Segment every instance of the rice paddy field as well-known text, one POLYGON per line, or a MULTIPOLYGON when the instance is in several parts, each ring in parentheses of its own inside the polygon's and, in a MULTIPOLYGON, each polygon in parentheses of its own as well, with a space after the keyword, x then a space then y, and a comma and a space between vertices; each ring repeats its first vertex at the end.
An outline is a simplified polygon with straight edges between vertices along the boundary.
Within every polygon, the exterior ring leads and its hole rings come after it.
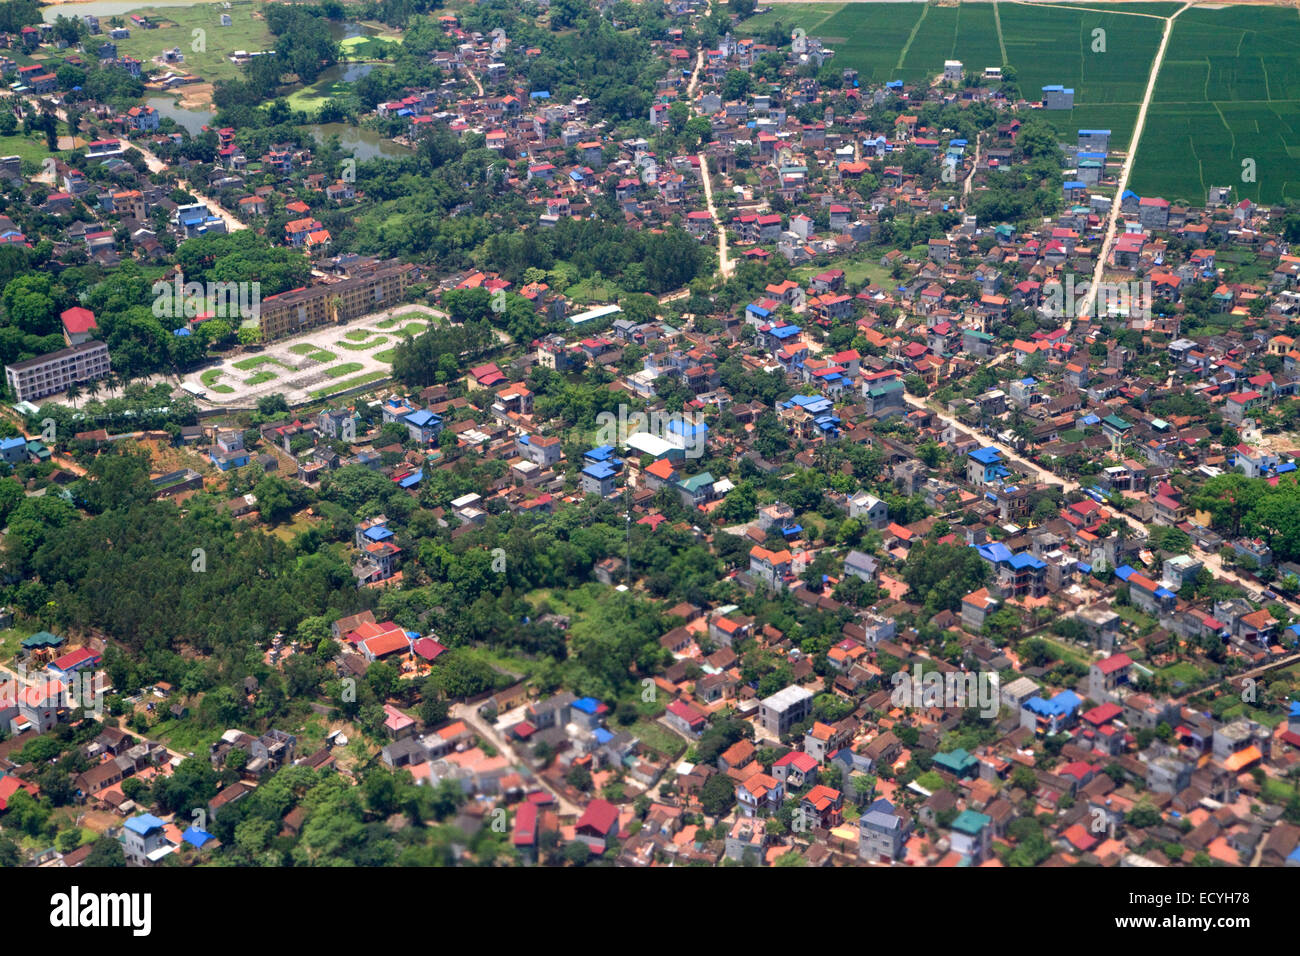
POLYGON ((1233 185, 1234 196, 1267 203, 1300 198, 1300 69, 1300 9, 1252 6, 1215 9, 1190 8, 1176 20, 1148 114, 1131 186, 1136 192, 1157 192, 1173 201, 1204 202, 1209 186, 1233 185), (1244 181, 1246 160, 1253 161, 1254 182, 1244 181))
MULTIPOLYGON (((1183 6, 1174 2, 1050 5, 1034 2, 975 2, 950 5, 887 3, 783 3, 745 22, 744 32, 761 34, 777 22, 787 31, 800 27, 835 51, 834 64, 857 69, 864 85, 899 79, 922 84, 941 74, 945 59, 959 59, 970 73, 988 66, 1012 66, 1023 95, 1034 99, 1042 86, 1058 84, 1075 89, 1074 110, 1038 112, 1071 141, 1078 128, 1110 128, 1112 151, 1127 151, 1166 18, 1183 6)), ((1239 196, 1267 202, 1300 194, 1300 71, 1293 67, 1300 55, 1300 9, 1254 6, 1188 9, 1175 21, 1130 185, 1136 192, 1202 204, 1209 185, 1235 185, 1239 196), (1255 160, 1256 183, 1241 183, 1243 158, 1255 160)))

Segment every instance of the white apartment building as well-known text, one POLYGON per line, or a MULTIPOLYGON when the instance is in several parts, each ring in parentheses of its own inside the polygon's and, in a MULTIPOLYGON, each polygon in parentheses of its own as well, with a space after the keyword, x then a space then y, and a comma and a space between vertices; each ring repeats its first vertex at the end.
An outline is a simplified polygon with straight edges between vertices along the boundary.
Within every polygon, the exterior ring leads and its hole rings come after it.
POLYGON ((15 392, 19 401, 29 401, 65 391, 74 382, 79 383, 101 378, 109 374, 111 367, 108 347, 103 341, 90 341, 51 353, 5 366, 6 379, 15 392))

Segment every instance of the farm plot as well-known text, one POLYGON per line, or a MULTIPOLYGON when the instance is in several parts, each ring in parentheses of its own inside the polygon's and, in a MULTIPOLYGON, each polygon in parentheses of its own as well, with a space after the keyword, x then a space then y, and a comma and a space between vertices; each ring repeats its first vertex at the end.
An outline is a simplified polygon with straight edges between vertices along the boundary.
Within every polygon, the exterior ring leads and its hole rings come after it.
POLYGON ((930 9, 907 50, 905 61, 895 77, 910 83, 926 83, 943 72, 944 59, 960 59, 967 70, 982 72, 985 66, 1003 66, 1003 58, 998 39, 992 4, 980 3, 930 9))
POLYGON ((1300 75, 1292 67, 1300 52, 1300 18, 1292 8, 1254 6, 1247 8, 1191 9, 1181 15, 1175 24, 1149 113, 1130 188, 1141 195, 1156 194, 1173 201, 1204 203, 1209 186, 1226 185, 1234 187, 1234 197, 1269 203, 1300 196, 1300 75))

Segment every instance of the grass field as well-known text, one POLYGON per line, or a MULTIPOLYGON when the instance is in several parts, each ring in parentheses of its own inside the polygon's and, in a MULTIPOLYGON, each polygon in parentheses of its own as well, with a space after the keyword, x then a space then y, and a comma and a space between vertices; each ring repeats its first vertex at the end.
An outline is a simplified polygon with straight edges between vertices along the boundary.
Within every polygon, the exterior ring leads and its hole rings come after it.
POLYGON ((629 731, 646 746, 667 758, 677 758, 686 748, 687 744, 682 738, 666 727, 656 721, 644 718, 631 725, 629 731))
POLYGON ((322 399, 334 394, 354 388, 389 377, 389 372, 377 371, 335 383, 327 387, 315 391, 311 394, 314 399, 322 399))
POLYGON ((242 371, 250 371, 264 364, 273 364, 283 367, 282 363, 270 356, 254 356, 249 358, 240 360, 232 363, 233 367, 242 371))
POLYGON ((289 351, 321 363, 335 360, 337 356, 336 354, 327 350, 318 348, 314 345, 310 343, 299 343, 289 347, 289 351))
POLYGON ((365 351, 388 342, 387 336, 380 335, 373 339, 363 342, 356 342, 340 341, 335 344, 347 350, 354 351, 365 351))
POLYGON ((262 371, 251 376, 244 381, 244 385, 249 386, 259 385, 274 380, 279 377, 276 373, 268 371, 262 371))
POLYGON ((153 65, 152 61, 165 49, 179 47, 186 60, 176 68, 200 75, 205 83, 242 77, 242 69, 227 57, 236 50, 259 51, 274 48, 273 38, 263 19, 254 16, 265 4, 233 2, 229 10, 203 3, 192 7, 151 7, 144 5, 131 13, 146 14, 163 25, 157 29, 145 30, 130 26, 131 38, 117 41, 119 55, 130 55, 140 60, 147 71, 153 65), (220 13, 228 13, 233 21, 230 27, 220 27, 220 13), (195 51, 196 43, 204 48, 195 51), (203 30, 197 37, 194 30, 203 30))
POLYGON ((364 367, 362 363, 356 362, 347 362, 324 370, 324 374, 329 376, 335 378, 351 374, 358 371, 364 367))
POLYGON ((1300 55, 1300 15, 1292 8, 1254 6, 1222 9, 1189 9, 1175 23, 1149 112, 1131 188, 1140 194, 1157 192, 1171 200, 1204 203, 1209 186, 1233 186, 1234 197, 1269 203, 1300 196, 1300 75, 1293 66, 1300 55), (1254 181, 1249 182, 1247 160, 1253 165, 1254 181))
POLYGON ((15 134, 8 136, 0 136, 0 150, 3 150, 3 155, 18 155, 25 163, 36 167, 33 172, 37 171, 46 158, 52 156, 67 156, 67 153, 52 153, 48 150, 44 136, 35 134, 28 136, 24 135, 20 124, 15 134))
POLYGON ((414 331, 427 326, 427 319, 423 313, 415 312, 404 312, 390 318, 375 323, 377 328, 387 330, 393 329, 398 323, 410 320, 417 320, 403 327, 414 331))

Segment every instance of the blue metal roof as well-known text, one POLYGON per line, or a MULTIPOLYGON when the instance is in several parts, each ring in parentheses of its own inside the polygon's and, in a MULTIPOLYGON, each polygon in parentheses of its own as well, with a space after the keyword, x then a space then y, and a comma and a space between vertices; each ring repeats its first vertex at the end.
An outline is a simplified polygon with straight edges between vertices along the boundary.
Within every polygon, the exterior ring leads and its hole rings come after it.
POLYGON ((980 448, 970 452, 970 457, 981 464, 990 465, 995 464, 1001 461, 1000 454, 997 448, 991 447, 980 448))
POLYGON ((435 425, 441 423, 441 418, 436 414, 427 410, 420 410, 412 412, 406 416, 405 421, 417 427, 423 427, 427 425, 435 425))
POLYGON ((142 836, 156 829, 161 829, 164 825, 163 821, 157 817, 151 814, 146 813, 126 821, 124 825, 127 829, 142 836))
POLYGON ((999 542, 991 542, 977 546, 977 551, 984 559, 994 563, 1009 561, 1012 556, 1012 552, 1003 544, 999 542))
POLYGON ((1081 699, 1073 691, 1063 690, 1050 700, 1045 700, 1040 696, 1036 696, 1024 702, 1023 707, 1038 715, 1047 717, 1062 716, 1075 710, 1081 705, 1081 699))
POLYGON ((571 706, 575 709, 591 715, 596 713, 600 705, 599 701, 590 697, 583 697, 573 702, 571 706))
POLYGON ((183 833, 184 841, 200 849, 209 842, 215 839, 211 834, 192 825, 183 833))

